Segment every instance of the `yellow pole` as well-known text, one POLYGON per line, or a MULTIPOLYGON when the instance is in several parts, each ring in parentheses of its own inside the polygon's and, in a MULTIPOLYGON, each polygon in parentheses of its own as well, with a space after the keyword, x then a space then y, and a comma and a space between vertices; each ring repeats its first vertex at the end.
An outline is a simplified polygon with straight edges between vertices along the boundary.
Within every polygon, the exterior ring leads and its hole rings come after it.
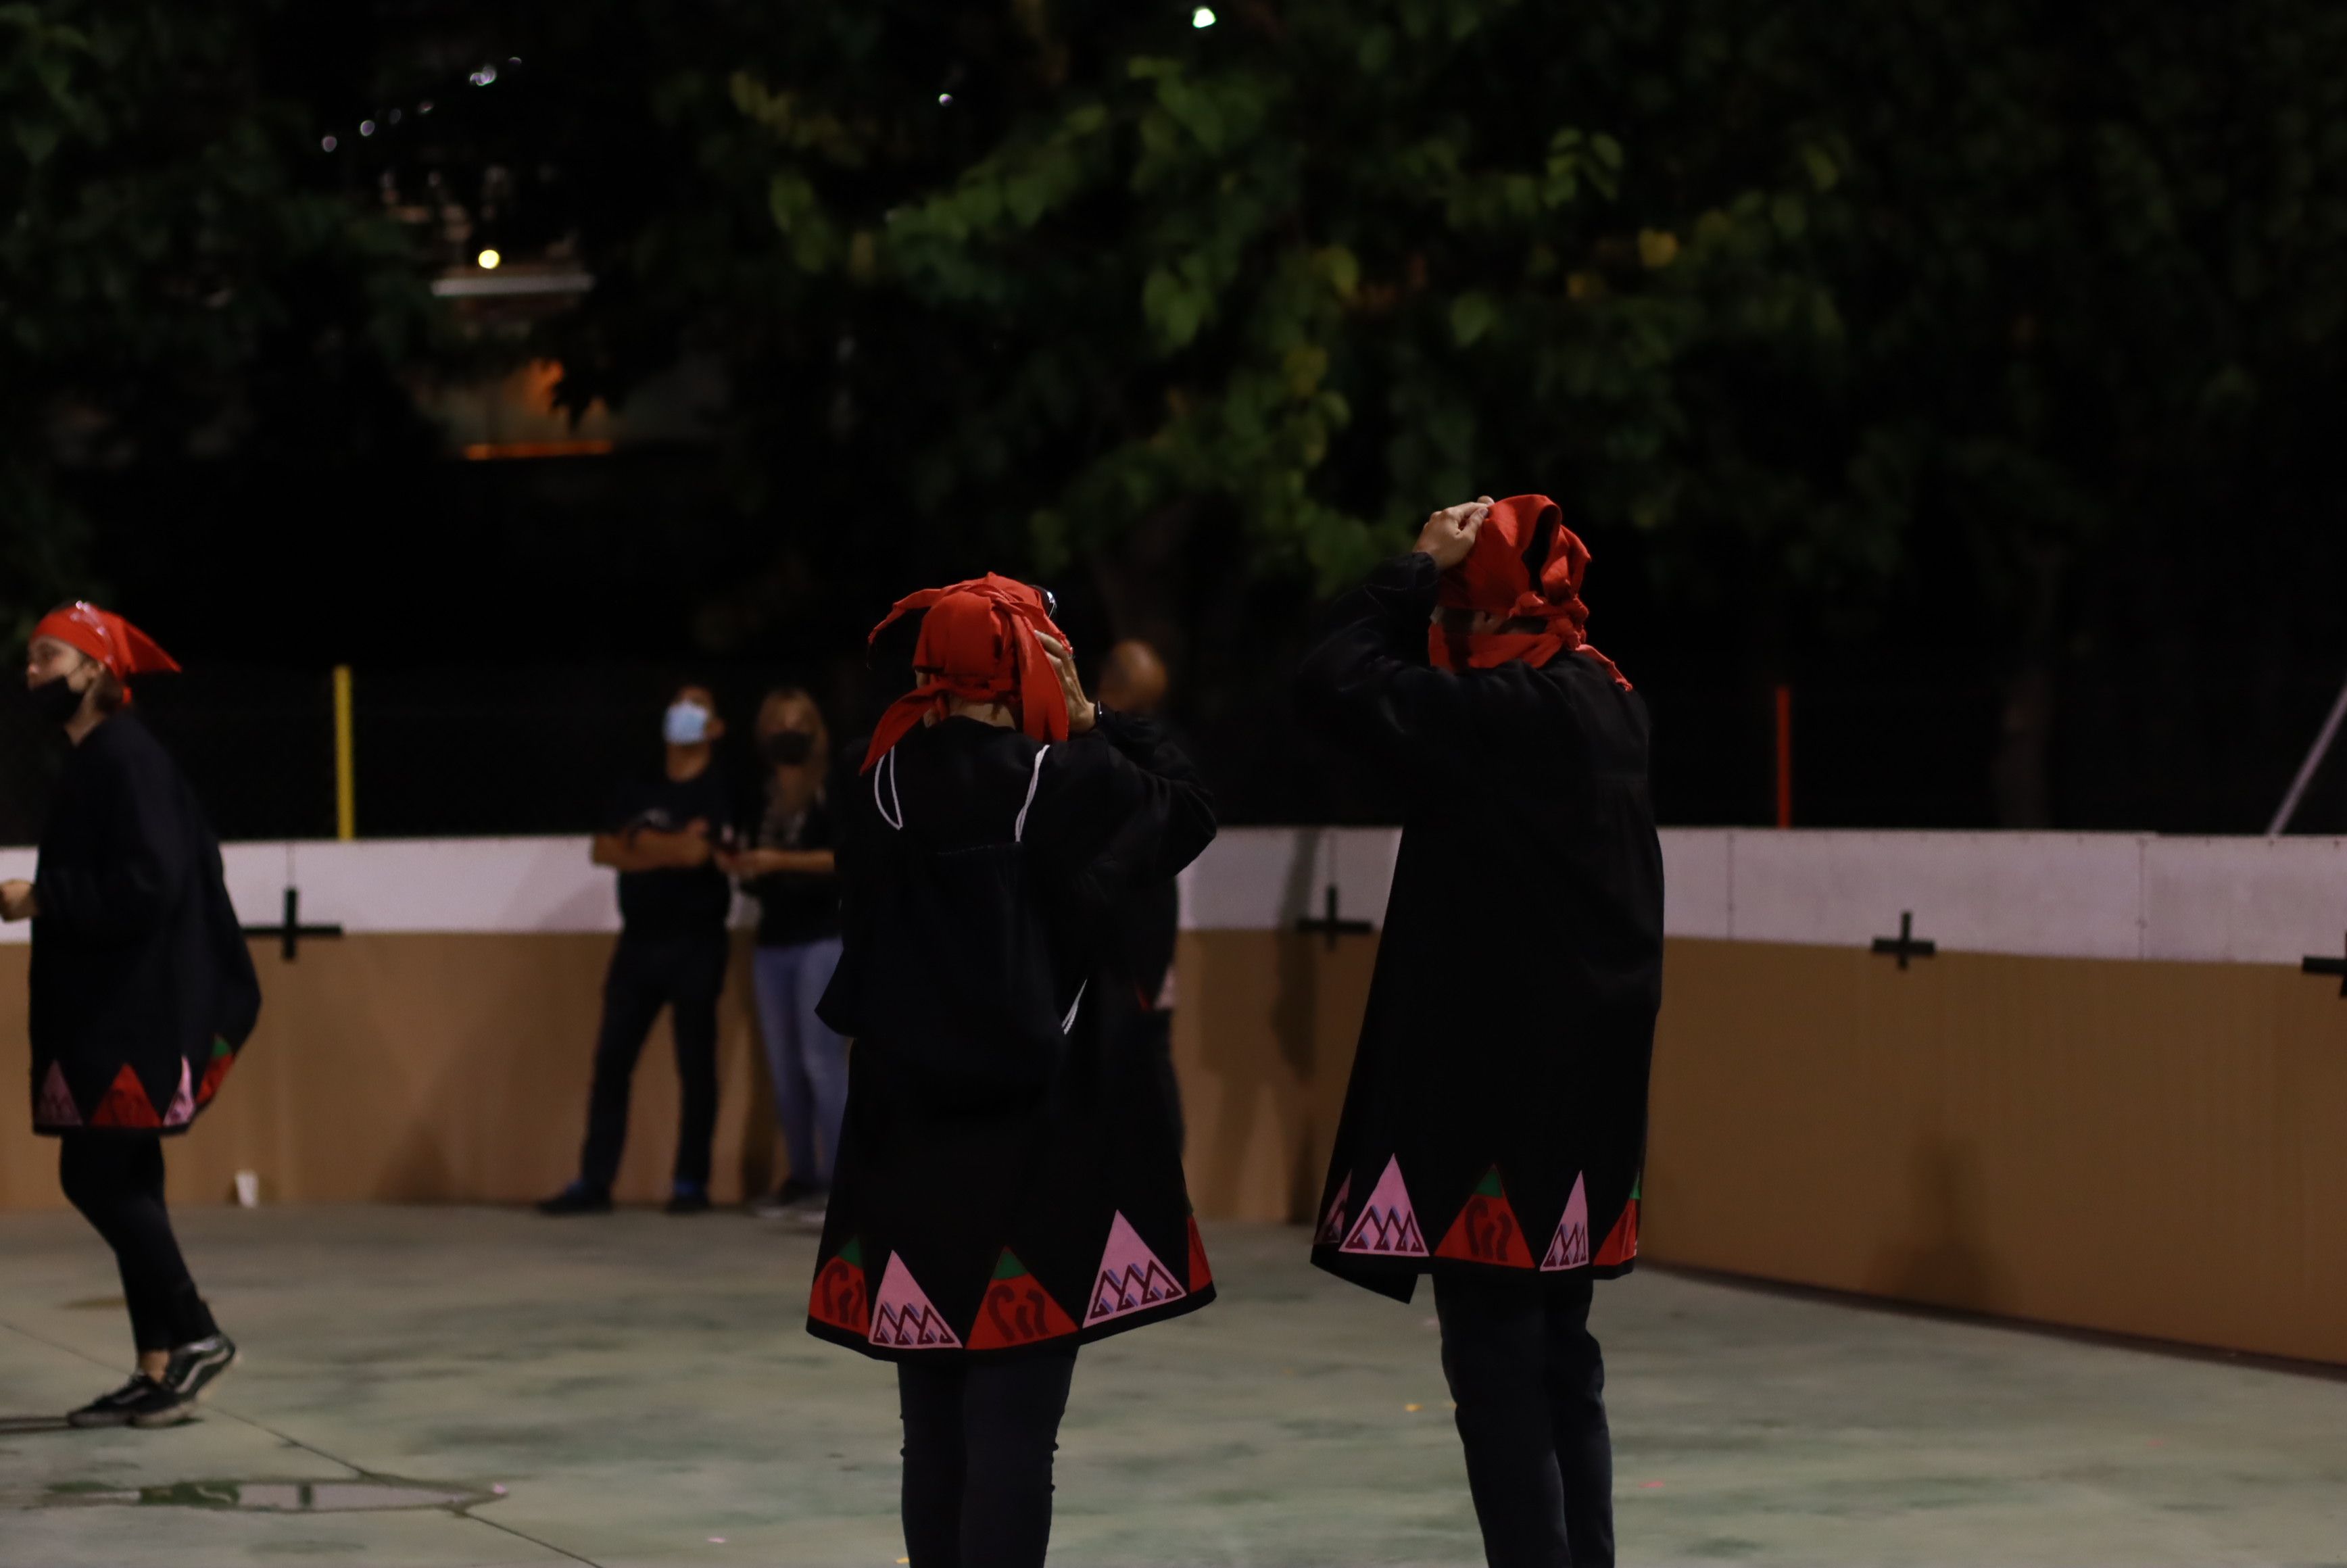
POLYGON ((349 665, 337 665, 333 669, 337 824, 337 838, 347 841, 355 839, 355 795, 352 672, 349 665))

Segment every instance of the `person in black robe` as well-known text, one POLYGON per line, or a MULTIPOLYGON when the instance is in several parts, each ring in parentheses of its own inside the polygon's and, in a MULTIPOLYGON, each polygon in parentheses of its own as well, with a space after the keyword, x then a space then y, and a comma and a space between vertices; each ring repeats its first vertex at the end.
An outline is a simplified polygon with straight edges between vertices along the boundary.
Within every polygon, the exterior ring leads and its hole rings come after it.
POLYGON ((1420 1275, 1430 1275, 1471 1488, 1491 1568, 1591 1568, 1614 1563, 1610 1456, 1599 1349, 1587 1327, 1593 1280, 1627 1272, 1635 1258, 1649 1068, 1662 968, 1662 865, 1648 794, 1648 724, 1644 704, 1614 666, 1583 641, 1585 549, 1545 497, 1457 506, 1431 517, 1414 552, 1381 567, 1336 608, 1336 630, 1306 661, 1298 684, 1300 707, 1407 783, 1410 800, 1358 1048, 1322 1199, 1312 1261, 1344 1278, 1408 1301, 1420 1275))
MULTIPOLYGON (((1181 904, 1177 885, 1170 878, 1133 888, 1117 902, 1116 917, 1126 948, 1133 987, 1107 999, 1122 1028, 1128 1029, 1159 1075, 1174 1113, 1177 1143, 1184 1141, 1184 1129, 1179 1081, 1173 1059, 1174 1010, 1177 997, 1176 957, 1181 904)), ((1101 703, 1121 714, 1151 718, 1187 756, 1189 749, 1159 715, 1170 683, 1163 661, 1148 642, 1130 638, 1112 646, 1102 661, 1097 688, 1101 703)))
POLYGON ((994 576, 909 598, 889 618, 928 607, 915 661, 924 682, 886 715, 840 811, 845 950, 821 1011, 853 1041, 846 1123, 808 1314, 813 1335, 897 1364, 904 1436, 903 1521, 912 1568, 1033 1568, 1043 1562, 1051 1524, 1052 1455, 1080 1344, 1194 1311, 1213 1299, 1214 1283, 1186 1194, 1171 1110, 1153 1064, 1108 1019, 1101 997, 1133 983, 1112 910, 1130 888, 1170 879, 1211 841, 1215 825, 1207 792, 1152 723, 1102 710, 1085 697, 1066 647, 1035 589, 994 576))
POLYGON ((119 617, 78 601, 53 611, 37 625, 28 649, 27 685, 36 709, 64 727, 73 745, 39 848, 35 880, 0 883, 0 917, 32 920, 29 1029, 35 1132, 58 1138, 64 1193, 116 1254, 139 1365, 128 1383, 69 1415, 73 1426, 178 1425, 237 1358, 236 1346, 219 1330, 182 1258, 165 1204, 162 1138, 183 1133, 212 1100, 257 1020, 261 995, 249 951, 224 884, 219 846, 182 773, 128 707, 128 681, 136 674, 179 668, 161 649, 119 617))

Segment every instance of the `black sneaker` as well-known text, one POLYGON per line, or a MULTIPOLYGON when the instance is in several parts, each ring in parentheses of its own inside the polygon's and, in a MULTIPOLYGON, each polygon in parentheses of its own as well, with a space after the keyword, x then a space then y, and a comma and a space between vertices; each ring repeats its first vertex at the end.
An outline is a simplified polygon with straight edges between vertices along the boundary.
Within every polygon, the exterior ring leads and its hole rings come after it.
POLYGON ((540 1214, 552 1216, 610 1213, 613 1205, 608 1190, 592 1188, 580 1182, 573 1182, 560 1192, 538 1203, 536 1207, 540 1214))
POLYGON ((173 1349, 161 1378, 156 1379, 162 1399, 146 1401, 132 1411, 130 1424, 141 1428, 172 1425, 192 1417, 193 1407, 206 1396, 211 1384, 236 1364, 239 1355, 236 1345, 223 1334, 215 1334, 173 1349))
POLYGON ((147 1402, 149 1393, 161 1391, 159 1384, 142 1371, 134 1374, 120 1389, 101 1396, 87 1405, 69 1412, 67 1418, 69 1426, 79 1429, 118 1427, 129 1425, 135 1411, 147 1402))
POLYGON ((665 1205, 665 1212, 671 1215, 694 1214, 709 1212, 713 1205, 704 1186, 678 1184, 665 1205))

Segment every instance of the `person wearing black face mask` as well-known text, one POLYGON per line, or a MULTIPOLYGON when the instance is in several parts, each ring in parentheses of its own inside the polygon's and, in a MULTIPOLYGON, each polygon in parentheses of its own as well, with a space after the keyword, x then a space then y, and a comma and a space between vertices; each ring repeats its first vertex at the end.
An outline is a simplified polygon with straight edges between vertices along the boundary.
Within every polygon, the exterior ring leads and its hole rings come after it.
POLYGON ((847 1093, 847 1047, 815 1013, 841 955, 839 898, 826 779, 830 764, 828 733, 819 709, 805 691, 783 687, 766 694, 755 730, 766 774, 764 808, 751 845, 720 859, 762 907, 753 959, 753 989, 777 1112, 789 1163, 775 1194, 755 1205, 756 1213, 819 1227, 825 1214, 847 1093))
POLYGON ((220 851, 187 779, 130 711, 130 679, 179 667, 153 641, 115 614, 81 601, 55 610, 36 626, 27 651, 27 692, 34 709, 62 726, 72 747, 40 845, 36 878, 0 883, 0 918, 32 921, 29 1021, 35 1132, 59 1139, 63 1192, 116 1254, 138 1362, 128 1382, 68 1416, 74 1427, 168 1427, 189 1419, 195 1403, 238 1357, 198 1291, 177 1242, 164 1198, 163 1139, 184 1132, 210 1102, 256 1020, 261 999, 251 956, 223 883, 220 851))

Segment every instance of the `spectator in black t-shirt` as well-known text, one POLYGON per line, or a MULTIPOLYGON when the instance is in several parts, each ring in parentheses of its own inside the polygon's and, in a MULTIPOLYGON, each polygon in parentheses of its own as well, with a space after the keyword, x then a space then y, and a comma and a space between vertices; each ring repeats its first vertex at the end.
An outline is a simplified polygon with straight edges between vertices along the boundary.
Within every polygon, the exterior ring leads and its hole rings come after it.
POLYGON ((821 1021, 815 1012, 841 956, 839 895, 834 857, 835 832, 825 785, 831 760, 827 727, 815 701, 801 689, 784 687, 767 693, 759 713, 755 733, 766 773, 764 809, 748 847, 721 858, 762 907, 753 960, 753 989, 788 1167, 776 1193, 755 1206, 761 1214, 820 1225, 825 1214, 847 1093, 847 1043, 821 1021))
POLYGON ((682 1115, 668 1213, 705 1212, 717 1095, 717 1009, 727 958, 731 886, 716 858, 732 830, 733 810, 712 755, 724 729, 708 689, 690 684, 681 689, 664 714, 665 764, 660 773, 624 785, 592 847, 593 863, 617 870, 622 929, 609 967, 579 1177, 538 1207, 548 1214, 607 1212, 626 1133, 632 1074, 651 1029, 662 1007, 670 1008, 682 1092, 682 1115))

